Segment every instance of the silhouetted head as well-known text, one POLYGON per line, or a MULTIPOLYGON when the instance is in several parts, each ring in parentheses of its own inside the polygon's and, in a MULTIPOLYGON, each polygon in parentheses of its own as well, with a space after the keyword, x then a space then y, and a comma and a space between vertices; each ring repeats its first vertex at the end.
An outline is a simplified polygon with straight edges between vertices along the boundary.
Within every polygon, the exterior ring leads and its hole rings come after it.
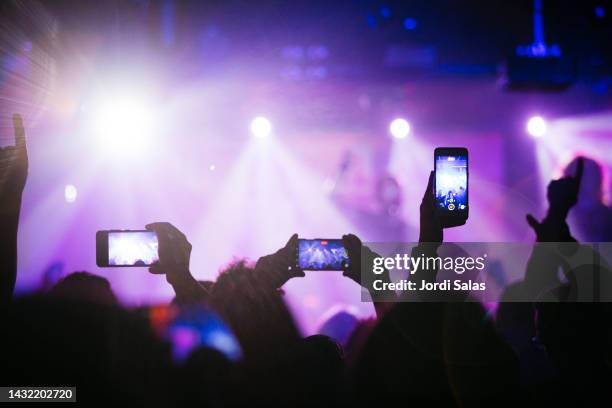
POLYGON ((244 396, 240 393, 236 393, 237 384, 237 367, 220 352, 210 348, 202 347, 193 351, 177 373, 179 386, 177 394, 177 398, 180 402, 179 406, 233 406, 238 404, 244 396))
POLYGON ((243 358, 241 365, 248 380, 242 393, 262 405, 268 405, 281 400, 288 406, 295 405, 309 396, 301 392, 304 388, 304 370, 300 368, 299 349, 301 337, 290 313, 277 290, 266 279, 266 273, 258 268, 257 273, 242 260, 230 266, 220 274, 213 287, 211 298, 212 305, 231 329, 241 345, 243 358))
POLYGON ((265 358, 265 354, 270 353, 274 356, 282 352, 281 348, 291 345, 296 345, 300 337, 296 326, 290 313, 277 290, 269 286, 263 277, 258 277, 253 268, 247 265, 245 261, 240 261, 231 265, 220 274, 213 287, 211 300, 214 308, 230 326, 241 344, 246 358, 260 357, 265 358))
POLYGON ((92 274, 88 272, 75 272, 61 279, 49 292, 49 295, 60 297, 65 299, 76 300, 101 304, 112 305, 118 304, 117 299, 111 288, 109 281, 106 278, 92 274))
POLYGON ((304 399, 308 400, 312 406, 338 406, 340 401, 342 401, 343 384, 345 369, 345 362, 342 346, 333 339, 327 336, 321 335, 314 335, 305 338, 301 341, 300 350, 300 359, 297 365, 301 371, 301 375, 303 379, 300 391, 304 394, 304 399))
MULTIPOLYGON (((591 203, 598 203, 602 202, 604 189, 603 182, 603 167, 596 161, 589 158, 584 158, 584 168, 581 183, 578 201, 578 206, 579 206, 591 203)), ((579 157, 577 157, 567 165, 564 171, 564 176, 573 176, 576 174, 577 164, 579 157)))
POLYGON ((344 367, 344 355, 342 346, 335 340, 328 336, 319 334, 307 337, 302 340, 301 349, 303 355, 306 359, 309 366, 316 372, 336 375, 340 374, 344 367))

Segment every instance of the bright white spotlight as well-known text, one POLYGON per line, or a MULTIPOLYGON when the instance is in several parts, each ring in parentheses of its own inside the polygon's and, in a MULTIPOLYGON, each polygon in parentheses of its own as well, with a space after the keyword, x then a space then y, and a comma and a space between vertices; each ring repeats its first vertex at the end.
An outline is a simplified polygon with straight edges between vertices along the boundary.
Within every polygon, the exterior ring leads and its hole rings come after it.
POLYGON ((272 128, 271 122, 267 118, 263 117, 257 117, 252 120, 250 127, 251 133, 252 131, 253 136, 260 138, 264 138, 270 135, 272 128))
POLYGON ((410 132, 411 128, 409 122, 402 118, 397 118, 392 121, 389 127, 389 130, 392 136, 398 139, 403 139, 407 137, 410 132))
POLYGON ((65 186, 64 194, 65 192, 65 200, 67 203, 71 203, 75 202, 78 194, 77 189, 74 185, 69 184, 65 186))
POLYGON ((135 152, 140 151, 146 146, 148 139, 152 134, 154 128, 153 121, 153 115, 151 111, 143 101, 133 98, 118 96, 119 97, 105 100, 96 107, 94 121, 94 129, 102 145, 106 148, 116 153, 125 152, 135 152))
POLYGON ((527 123, 527 130, 529 134, 535 138, 541 137, 545 135, 547 130, 547 126, 546 122, 542 117, 538 116, 534 116, 529 119, 527 123))

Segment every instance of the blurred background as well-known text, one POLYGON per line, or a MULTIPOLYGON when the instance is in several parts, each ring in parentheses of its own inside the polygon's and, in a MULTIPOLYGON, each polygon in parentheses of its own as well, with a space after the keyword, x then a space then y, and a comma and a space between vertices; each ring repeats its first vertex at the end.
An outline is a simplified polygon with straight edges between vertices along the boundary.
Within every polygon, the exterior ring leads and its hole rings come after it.
MULTIPOLYGON (((20 229, 18 292, 38 291, 73 270, 87 270, 107 277, 120 298, 129 305, 168 301, 173 294, 165 279, 141 269, 100 269, 95 266, 95 231, 102 229, 139 229, 153 221, 172 221, 193 243, 192 272, 199 279, 213 279, 230 260, 245 257, 254 260, 283 246, 294 231, 306 238, 334 238, 353 231, 366 242, 415 241, 418 237, 418 209, 432 166, 435 146, 466 146, 470 153, 470 218, 466 226, 446 231, 448 241, 529 242, 534 238, 524 219, 527 212, 544 216, 546 184, 579 154, 594 160, 585 174, 597 199, 607 206, 612 160, 612 3, 608 1, 384 1, 380 0, 302 1, 55 0, 51 2, 6 0, 0 6, 0 145, 12 144, 11 113, 20 112, 25 117, 31 169, 25 192, 20 229)), ((354 283, 334 272, 309 272, 306 278, 292 281, 284 288, 306 334, 331 312, 345 307, 362 317, 373 313, 372 306, 362 302, 354 283)), ((577 225, 574 233, 582 240, 593 240, 577 225)))

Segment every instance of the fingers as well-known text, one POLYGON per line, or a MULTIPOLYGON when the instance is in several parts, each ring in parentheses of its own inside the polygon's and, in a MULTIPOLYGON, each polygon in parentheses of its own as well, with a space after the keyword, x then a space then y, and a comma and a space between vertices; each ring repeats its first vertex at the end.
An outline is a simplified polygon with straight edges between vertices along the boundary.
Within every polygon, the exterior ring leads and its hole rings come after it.
POLYGON ((342 240, 344 245, 347 250, 347 251, 357 249, 361 247, 362 243, 361 241, 356 235, 352 234, 342 235, 342 240))
POLYGON ((298 238, 298 234, 296 233, 294 233, 287 242, 285 246, 285 248, 291 249, 295 250, 295 249, 297 246, 298 238))
POLYGON ((540 224, 531 214, 527 214, 526 218, 527 222, 534 231, 538 231, 537 230, 540 226, 540 224))
POLYGON ((159 264, 155 264, 151 266, 148 269, 150 273, 155 274, 163 274, 165 273, 161 270, 161 266, 159 264))
POLYGON ((166 224, 167 223, 157 222, 155 223, 150 223, 146 225, 145 224, 145 229, 146 229, 150 231, 156 231, 162 228, 164 228, 164 224, 166 224))
POLYGON ((158 222, 154 223, 146 224, 145 228, 150 231, 156 232, 160 236, 166 237, 172 240, 176 238, 186 239, 185 235, 173 225, 167 222, 158 222))
POLYGON ((170 223, 166 222, 157 222, 153 223, 149 223, 144 227, 148 230, 157 232, 158 231, 162 232, 163 231, 167 231, 173 228, 173 227, 170 223))
POLYGON ((434 175, 434 171, 431 171, 429 177, 427 186, 425 191, 423 197, 422 201, 425 202, 431 201, 433 190, 434 175))
POLYGON ((293 271, 298 276, 306 276, 302 269, 298 267, 296 262, 297 258, 298 248, 298 234, 294 233, 288 241, 285 247, 285 257, 284 262, 288 265, 288 269, 293 271))
POLYGON ((13 122, 14 130, 15 146, 20 149, 26 149, 25 132, 21 116, 18 114, 14 114, 12 118, 13 122))
POLYGON ((303 275, 303 271, 296 266, 296 262, 298 250, 298 234, 294 233, 287 242, 284 248, 283 248, 277 252, 278 256, 278 260, 283 266, 288 268, 288 270, 292 270, 299 275, 303 275))

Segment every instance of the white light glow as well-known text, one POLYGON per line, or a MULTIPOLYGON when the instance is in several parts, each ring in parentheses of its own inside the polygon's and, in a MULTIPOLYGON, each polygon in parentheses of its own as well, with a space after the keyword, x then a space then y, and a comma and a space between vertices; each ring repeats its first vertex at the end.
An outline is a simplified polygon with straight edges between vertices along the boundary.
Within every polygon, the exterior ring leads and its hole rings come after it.
POLYGON ((396 118, 390 123, 389 130, 392 136, 398 139, 402 139, 406 138, 409 134, 411 129, 409 122, 402 118, 396 118))
POLYGON ((93 122, 95 132, 102 146, 106 149, 116 153, 125 153, 140 152, 146 147, 154 129, 154 115, 145 102, 136 98, 119 96, 114 98, 104 100, 95 107, 93 122))
POLYGON ((71 203, 75 202, 78 194, 77 188, 73 185, 69 184, 65 186, 64 193, 65 200, 67 203, 71 203))
POLYGON ((251 133, 252 131, 253 136, 260 138, 264 138, 269 136, 271 132, 272 128, 271 122, 267 118, 263 117, 257 117, 252 120, 250 127, 251 133))
POLYGON ((536 139, 545 135, 547 130, 547 126, 546 122, 542 117, 538 116, 534 116, 529 119, 527 123, 527 132, 536 139))

